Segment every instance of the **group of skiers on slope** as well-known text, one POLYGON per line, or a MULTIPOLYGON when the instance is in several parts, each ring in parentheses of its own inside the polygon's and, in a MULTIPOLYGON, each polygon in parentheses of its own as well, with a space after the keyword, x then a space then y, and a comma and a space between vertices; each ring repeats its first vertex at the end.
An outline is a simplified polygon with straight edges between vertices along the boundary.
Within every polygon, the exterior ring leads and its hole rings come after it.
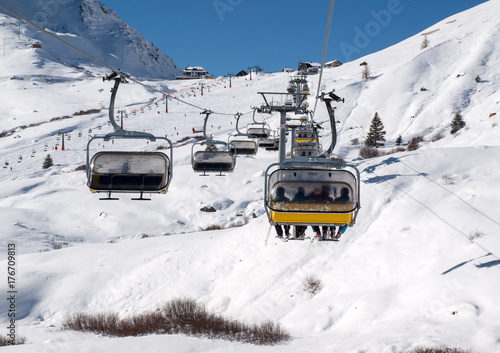
MULTIPOLYGON (((340 196, 334 199, 330 195, 330 186, 326 184, 322 185, 320 193, 311 193, 307 196, 305 195, 305 191, 303 187, 299 187, 294 197, 291 202, 307 202, 330 203, 337 203, 341 204, 350 202, 349 191, 348 187, 343 187, 340 192, 340 196)), ((320 240, 331 239, 338 240, 348 227, 344 225, 339 227, 336 235, 335 236, 336 226, 322 226, 322 233, 319 226, 311 226, 316 235, 316 239, 320 240)), ((290 202, 290 200, 285 194, 285 189, 280 185, 276 190, 276 196, 273 202, 290 202)), ((308 226, 296 226, 297 238, 305 238, 305 232, 308 226)), ((284 238, 282 226, 277 224, 275 227, 278 238, 284 238)), ((290 225, 284 225, 285 237, 290 238, 290 225)))

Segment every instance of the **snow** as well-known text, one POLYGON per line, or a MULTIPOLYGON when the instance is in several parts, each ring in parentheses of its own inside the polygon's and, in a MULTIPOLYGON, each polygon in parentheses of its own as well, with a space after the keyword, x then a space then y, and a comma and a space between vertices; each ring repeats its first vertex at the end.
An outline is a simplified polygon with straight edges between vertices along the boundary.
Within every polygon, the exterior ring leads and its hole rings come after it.
MULTIPOLYGON (((266 246, 269 224, 263 206, 264 172, 268 165, 277 161, 277 153, 260 150, 255 157, 238 157, 233 174, 202 177, 191 170, 193 127, 202 126, 204 116, 198 108, 170 99, 166 115, 164 99, 151 104, 161 96, 134 83, 120 85, 115 108, 130 113, 124 121, 125 128, 170 137, 174 143, 173 178, 167 195, 151 195, 151 201, 131 201, 131 195, 121 194, 119 201, 102 201, 87 189, 85 172, 74 170, 85 163, 88 135, 112 131, 107 124, 110 82, 104 82, 99 74, 108 71, 85 65, 92 73, 70 67, 76 54, 65 48, 63 63, 21 42, 7 42, 7 55, 0 57, 0 91, 2 97, 0 131, 13 133, 0 138, 1 164, 7 161, 10 166, 0 169, 0 268, 7 269, 7 244, 16 243, 16 334, 27 337, 27 345, 1 347, 4 352, 159 352, 167 347, 174 352, 325 352, 388 353, 422 345, 448 345, 483 353, 500 352, 500 281, 500 221, 497 204, 500 198, 499 94, 500 26, 498 1, 490 1, 444 20, 428 29, 429 48, 419 49, 423 36, 418 35, 378 53, 324 72, 324 86, 346 100, 336 105, 339 133, 335 154, 357 164, 361 174, 361 208, 356 226, 348 229, 339 242, 276 241, 273 228, 266 246), (292 341, 278 346, 266 347, 177 335, 114 338, 59 330, 65 317, 74 313, 116 312, 123 317, 152 310, 172 298, 191 297, 223 316, 255 324, 268 319, 278 322, 292 334, 292 341), (357 157, 362 146, 352 143, 365 137, 376 111, 385 125, 388 151, 400 134, 405 142, 416 136, 424 137, 419 149, 366 160, 357 157), (323 287, 315 296, 303 290, 303 281, 311 273, 321 280, 323 287), (468 125, 453 136, 449 132, 451 119, 458 110, 468 125), (361 81, 361 61, 366 61, 372 74, 369 81, 361 81), (72 133, 65 141, 66 150, 61 152, 58 132, 72 133), (55 165, 45 171, 41 167, 49 152, 55 165), (99 111, 79 116, 74 113, 92 109, 99 111), (203 206, 216 208, 216 212, 200 212, 203 206), (214 224, 225 229, 203 231, 214 224), (52 249, 55 242, 63 244, 63 249, 52 249), (474 231, 481 237, 469 240, 474 231)), ((152 79, 141 81, 198 107, 229 115, 211 114, 206 132, 225 142, 236 126, 232 114, 248 112, 264 103, 258 91, 285 91, 291 74, 279 72, 232 79, 232 89, 225 78, 183 81, 152 79), (204 96, 200 94, 198 83, 204 83, 204 96)), ((91 154, 103 149, 153 150, 162 143, 118 142, 91 146, 91 154)), ((22 24, 25 37, 42 42, 42 50, 53 51, 43 35, 22 24)), ((6 335, 8 300, 0 300, 0 335, 6 335)), ((278 128, 278 115, 257 115, 256 119, 278 128)), ((2 36, 16 38, 18 26, 0 26, 2 36)), ((319 76, 308 76, 312 107, 319 76)), ((319 122, 327 121, 327 111, 320 101, 315 119, 319 122)), ((240 126, 251 123, 251 113, 240 118, 240 126)), ((7 274, 2 275, 1 292, 7 293, 7 274)), ((320 139, 326 147, 330 135, 327 130, 320 139)), ((62 32, 56 23, 52 31, 62 32)))
MULTIPOLYGON (((163 53, 153 44, 145 39, 134 28, 123 22, 115 12, 96 0, 53 0, 48 4, 35 0, 27 0, 22 3, 12 0, 4 0, 2 4, 55 35, 107 65, 128 73, 136 77, 172 79, 181 72, 172 59, 163 53)), ((0 9, 0 24, 11 32, 5 36, 6 51, 23 48, 24 56, 14 55, 17 59, 21 58, 23 61, 0 68, 0 75, 22 72, 32 76, 33 53, 37 53, 38 67, 51 66, 60 74, 64 71, 77 72, 86 75, 92 73, 97 76, 102 76, 103 68, 82 54, 70 49, 46 34, 16 18, 5 17, 6 11, 0 9), (31 50, 32 43, 41 43, 42 49, 31 50)), ((50 75, 50 69, 43 74, 50 75)))

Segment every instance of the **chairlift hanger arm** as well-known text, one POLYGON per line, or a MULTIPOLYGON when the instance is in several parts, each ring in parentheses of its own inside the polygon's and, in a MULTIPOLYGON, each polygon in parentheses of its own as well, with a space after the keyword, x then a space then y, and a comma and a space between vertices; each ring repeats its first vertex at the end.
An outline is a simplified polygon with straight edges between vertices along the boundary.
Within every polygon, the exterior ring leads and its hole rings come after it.
POLYGON ((212 111, 208 110, 205 110, 199 114, 205 114, 203 129, 203 135, 206 140, 210 140, 211 138, 208 137, 206 133, 206 128, 208 119, 210 115, 211 113, 212 115, 212 111))
POLYGON ((239 127, 239 122, 240 118, 242 115, 241 113, 237 113, 235 116, 236 120, 236 130, 239 136, 244 135, 244 134, 240 132, 239 127))
POLYGON ((129 138, 148 139, 153 142, 156 141, 156 137, 152 134, 143 132, 135 131, 128 131, 123 129, 115 122, 114 115, 115 101, 117 93, 119 86, 121 82, 127 83, 127 81, 123 75, 118 75, 115 71, 103 78, 103 81, 109 81, 114 80, 115 82, 113 87, 111 90, 111 95, 109 107, 109 120, 112 126, 113 126, 114 132, 108 134, 103 137, 104 141, 108 141, 113 138, 129 138))
POLYGON ((337 102, 344 102, 345 100, 332 92, 327 95, 324 93, 322 93, 320 99, 325 103, 329 115, 332 135, 332 139, 331 144, 327 151, 328 155, 332 153, 336 145, 337 139, 337 132, 334 111, 334 107, 332 107, 331 103, 334 99, 337 102))
POLYGON ((114 115, 114 108, 116 96, 119 86, 121 82, 127 82, 124 78, 123 76, 118 76, 117 72, 112 72, 111 74, 103 78, 103 81, 109 80, 113 80, 116 82, 111 90, 111 95, 109 107, 109 120, 115 132, 122 131, 123 129, 115 122, 114 115))

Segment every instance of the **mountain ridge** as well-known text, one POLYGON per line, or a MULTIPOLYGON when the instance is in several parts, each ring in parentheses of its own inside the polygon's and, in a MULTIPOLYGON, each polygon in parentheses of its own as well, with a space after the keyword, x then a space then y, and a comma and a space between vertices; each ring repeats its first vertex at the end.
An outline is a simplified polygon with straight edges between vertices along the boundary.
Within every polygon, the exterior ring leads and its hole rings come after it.
MULTIPOLYGON (((117 13, 98 1, 94 0, 54 0, 50 2, 45 2, 34 0, 27 0, 22 3, 12 0, 4 0, 4 6, 16 12, 109 66, 135 77, 163 79, 172 79, 181 72, 172 59, 159 50, 154 44, 148 41, 136 30, 121 20, 117 13)), ((104 72, 102 67, 88 58, 52 38, 46 34, 26 23, 15 20, 20 23, 18 28, 11 28, 10 38, 18 36, 18 42, 24 39, 25 44, 38 43, 42 46, 37 49, 37 56, 43 60, 50 60, 73 68, 84 67, 90 71, 104 72)), ((12 15, 0 8, 0 12, 8 16, 3 22, 7 23, 12 20, 12 15)))

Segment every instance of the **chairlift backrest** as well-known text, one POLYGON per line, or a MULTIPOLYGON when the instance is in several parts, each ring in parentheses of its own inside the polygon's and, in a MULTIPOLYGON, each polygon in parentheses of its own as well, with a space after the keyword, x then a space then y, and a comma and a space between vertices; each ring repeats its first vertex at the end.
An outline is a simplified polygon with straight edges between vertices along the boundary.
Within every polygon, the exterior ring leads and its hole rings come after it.
POLYGON ((200 141, 193 144, 191 153, 192 167, 195 172, 208 173, 213 173, 232 172, 234 169, 236 161, 235 154, 229 150, 235 146, 222 141, 210 140, 206 141, 200 141), (194 149, 205 146, 204 150, 195 151, 194 149))
POLYGON ((262 124, 260 125, 262 126, 249 125, 247 128, 247 134, 250 135, 255 138, 268 138, 269 136, 269 128, 262 124))
MULTIPOLYGON (((268 179, 268 187, 269 191, 267 202, 271 202, 275 199, 278 187, 284 188, 285 194, 292 202, 295 198, 299 188, 303 188, 306 198, 299 202, 319 204, 317 212, 351 212, 356 208, 357 200, 357 193, 356 189, 357 183, 355 176, 350 172, 346 170, 306 169, 278 169, 271 174, 268 179)), ((282 205, 276 210, 291 210, 289 205, 282 205)))
POLYGON ((88 175, 88 185, 92 192, 165 192, 170 181, 170 172, 171 168, 169 159, 163 152, 139 152, 117 151, 105 151, 97 153, 93 156, 89 166, 88 175))
POLYGON ((258 152, 258 147, 257 143, 253 140, 231 140, 230 142, 230 146, 229 151, 237 155, 254 155, 258 152))

